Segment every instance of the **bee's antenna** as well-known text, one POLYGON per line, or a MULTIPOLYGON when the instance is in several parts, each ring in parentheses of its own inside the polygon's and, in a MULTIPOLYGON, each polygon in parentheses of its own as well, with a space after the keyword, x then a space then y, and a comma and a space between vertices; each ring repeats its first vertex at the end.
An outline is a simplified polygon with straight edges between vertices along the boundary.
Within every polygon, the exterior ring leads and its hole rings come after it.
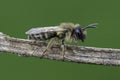
POLYGON ((89 28, 97 28, 95 27, 99 24, 97 23, 92 23, 94 24, 89 24, 89 25, 81 29, 84 30, 85 30, 89 28))

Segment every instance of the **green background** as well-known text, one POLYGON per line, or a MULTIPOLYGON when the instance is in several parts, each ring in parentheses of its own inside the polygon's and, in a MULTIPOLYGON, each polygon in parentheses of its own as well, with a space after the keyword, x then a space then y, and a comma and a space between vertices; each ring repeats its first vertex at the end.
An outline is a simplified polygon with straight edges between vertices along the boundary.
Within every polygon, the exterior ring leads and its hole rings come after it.
MULTIPOLYGON (((119 45, 120 39, 119 35, 120 25, 120 1, 118 0, 0 0, 0 31, 11 36, 21 38, 26 38, 25 32, 29 29, 33 27, 44 26, 58 25, 62 22, 67 22, 80 23, 82 27, 91 23, 99 23, 98 29, 94 29, 88 30, 88 36, 85 42, 84 43, 80 43, 80 45, 91 46, 99 47, 103 47, 120 48, 120 43, 119 45)), ((11 54, 0 54, 0 80, 119 80, 120 78, 120 67, 110 66, 97 65, 85 64, 81 64, 66 62, 56 61, 52 60, 42 59, 30 57, 26 58, 27 57, 18 57, 17 55, 11 54)))

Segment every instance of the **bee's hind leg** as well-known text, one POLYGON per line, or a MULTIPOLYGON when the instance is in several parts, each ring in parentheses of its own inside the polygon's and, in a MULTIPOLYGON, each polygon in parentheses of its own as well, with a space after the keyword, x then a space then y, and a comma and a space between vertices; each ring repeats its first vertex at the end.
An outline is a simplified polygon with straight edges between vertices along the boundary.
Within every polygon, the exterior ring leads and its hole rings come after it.
POLYGON ((47 50, 50 49, 51 49, 52 44, 53 46, 53 41, 55 41, 55 38, 52 38, 43 52, 42 55, 43 57, 45 55, 47 50))
POLYGON ((62 52, 61 54, 64 59, 65 51, 64 39, 62 39, 61 44, 62 42, 61 46, 62 52))

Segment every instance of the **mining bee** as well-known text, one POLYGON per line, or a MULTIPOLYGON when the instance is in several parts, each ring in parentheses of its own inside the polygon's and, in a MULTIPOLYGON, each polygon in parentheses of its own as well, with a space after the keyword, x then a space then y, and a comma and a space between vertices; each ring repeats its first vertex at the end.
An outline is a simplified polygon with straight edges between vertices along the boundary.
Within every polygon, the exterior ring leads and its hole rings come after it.
POLYGON ((58 26, 43 27, 33 28, 31 29, 26 32, 27 36, 28 34, 28 39, 40 41, 41 40, 50 40, 45 50, 44 50, 42 55, 45 55, 47 50, 51 48, 53 44, 53 43, 58 42, 60 41, 61 45, 61 50, 62 48, 61 54, 64 58, 65 52, 65 47, 64 43, 65 41, 72 42, 78 42, 80 39, 83 43, 86 37, 86 30, 89 28, 96 28, 97 24, 98 23, 95 23, 88 25, 85 27, 80 27, 80 26, 79 24, 67 23, 62 23, 58 26))

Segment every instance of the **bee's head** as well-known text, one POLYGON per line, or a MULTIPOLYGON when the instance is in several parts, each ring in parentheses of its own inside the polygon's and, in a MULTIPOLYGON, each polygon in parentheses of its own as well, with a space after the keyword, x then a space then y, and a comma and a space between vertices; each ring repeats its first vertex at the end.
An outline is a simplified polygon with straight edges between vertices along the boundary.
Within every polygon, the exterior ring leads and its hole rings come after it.
POLYGON ((79 24, 76 24, 73 32, 74 36, 75 39, 80 40, 81 40, 83 43, 86 37, 87 33, 86 29, 87 30, 89 28, 96 28, 97 23, 93 23, 95 24, 91 24, 83 28, 81 28, 79 24))
POLYGON ((86 33, 85 35, 84 32, 80 26, 79 24, 76 24, 73 32, 74 36, 75 39, 77 40, 81 40, 83 43, 86 37, 86 33))

